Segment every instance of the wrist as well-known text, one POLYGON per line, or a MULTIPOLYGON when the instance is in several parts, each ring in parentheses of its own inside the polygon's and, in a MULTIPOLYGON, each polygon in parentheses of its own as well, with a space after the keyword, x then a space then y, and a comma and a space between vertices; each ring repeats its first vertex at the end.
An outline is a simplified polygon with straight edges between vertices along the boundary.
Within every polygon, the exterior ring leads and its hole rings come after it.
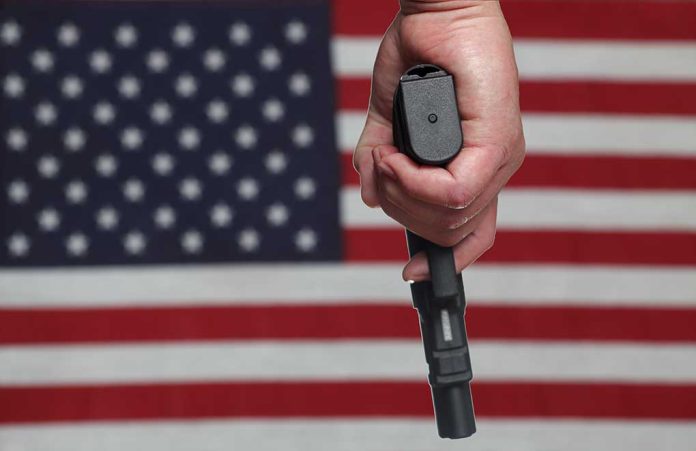
POLYGON ((435 12, 458 11, 463 11, 467 10, 474 16, 477 12, 486 13, 492 10, 500 11, 499 0, 399 0, 402 14, 406 15, 413 14, 435 12))

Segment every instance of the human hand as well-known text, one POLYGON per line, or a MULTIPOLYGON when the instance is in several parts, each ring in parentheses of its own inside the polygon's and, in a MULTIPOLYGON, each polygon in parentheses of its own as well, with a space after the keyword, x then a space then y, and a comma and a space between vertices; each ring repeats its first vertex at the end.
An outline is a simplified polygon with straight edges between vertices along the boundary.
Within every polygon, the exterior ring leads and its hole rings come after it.
MULTIPOLYGON (((453 247, 456 267, 459 272, 474 261, 493 245, 496 227, 497 195, 523 161, 525 148, 519 108, 518 77, 509 31, 497 0, 402 0, 399 12, 384 37, 375 62, 367 121, 354 153, 354 166, 360 175, 362 200, 370 207, 381 207, 385 213, 415 233, 439 245, 453 247), (462 151, 444 168, 419 165, 394 148, 392 134, 392 101, 401 73, 418 63, 436 64, 453 75, 464 140, 462 151)), ((429 279, 426 256, 421 252, 410 259, 403 272, 404 279, 417 281, 429 279)))

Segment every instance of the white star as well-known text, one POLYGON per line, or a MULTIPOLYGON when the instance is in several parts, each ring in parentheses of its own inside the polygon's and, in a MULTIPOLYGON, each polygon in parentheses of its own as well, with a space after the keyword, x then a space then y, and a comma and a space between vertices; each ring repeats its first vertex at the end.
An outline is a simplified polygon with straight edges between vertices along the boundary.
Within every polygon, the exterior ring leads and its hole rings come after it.
POLYGON ((228 173, 232 164, 232 161, 229 155, 228 155, 222 151, 218 151, 212 154, 208 161, 208 165, 211 172, 212 172, 216 175, 224 175, 228 173))
POLYGON ((47 208, 40 211, 37 215, 37 221, 41 229, 48 232, 56 230, 60 223, 61 219, 60 215, 56 209, 52 208, 47 208))
POLYGON ((305 124, 301 124, 292 129, 292 140, 295 145, 300 148, 304 148, 309 147, 313 143, 314 139, 314 134, 313 129, 309 126, 305 124))
POLYGON ((82 94, 83 90, 83 83, 78 77, 73 75, 69 75, 62 80, 61 85, 61 89, 63 96, 69 99, 74 99, 78 97, 82 94))
POLYGON ((123 193, 127 200, 131 202, 138 202, 142 200, 145 194, 145 186, 141 181, 137 179, 131 178, 126 181, 123 185, 123 193))
POLYGON ((200 144, 201 138, 200 133, 195 127, 187 126, 180 130, 178 136, 178 140, 179 146, 185 150, 194 150, 198 148, 200 144))
POLYGON ((119 214, 114 208, 110 206, 106 206, 98 210, 96 214, 96 221, 100 229, 109 231, 114 229, 118 225, 119 219, 119 214))
POLYGON ((48 50, 44 49, 38 49, 32 53, 31 62, 35 69, 40 72, 47 72, 53 69, 54 63, 54 57, 48 50))
POLYGON ((151 72, 157 73, 161 73, 165 71, 169 66, 169 58, 168 54, 164 51, 160 49, 155 49, 148 53, 146 60, 146 63, 151 72))
POLYGON ((121 96, 127 99, 133 99, 139 96, 141 89, 141 84, 139 79, 134 76, 130 75, 126 75, 119 80, 118 85, 118 90, 121 96))
POLYGON ((172 172, 175 163, 174 158, 170 155, 164 152, 160 152, 154 156, 151 163, 154 171, 160 176, 164 176, 168 175, 172 172))
POLYGON ((188 23, 183 23, 176 25, 172 32, 171 37, 175 45, 179 47, 188 47, 192 44, 195 39, 195 30, 188 23))
POLYGON ((116 115, 116 111, 113 105, 106 101, 102 101, 95 105, 93 112, 93 118, 98 124, 105 125, 112 123, 116 115))
POLYGON ((178 95, 185 98, 188 98, 196 94, 198 88, 198 84, 196 80, 192 75, 188 74, 183 74, 176 79, 175 85, 175 89, 178 95))
POLYGON ((78 180, 74 180, 69 183, 65 188, 65 195, 68 203, 73 204, 78 204, 83 203, 87 195, 87 187, 82 181, 78 180))
POLYGON ((310 252, 315 249, 317 244, 318 240, 316 233, 312 230, 308 228, 304 228, 296 233, 294 241, 296 248, 300 251, 305 253, 310 252))
POLYGON ((237 238, 238 244, 241 249, 246 252, 253 252, 259 248, 260 242, 260 237, 257 231, 248 227, 240 232, 237 238))
POLYGON ((267 70, 270 71, 277 69, 280 65, 282 61, 281 52, 276 48, 270 46, 265 48, 260 52, 259 57, 259 62, 262 67, 267 70))
POLYGON ((57 35, 58 40, 61 45, 65 47, 71 47, 76 45, 80 38, 80 31, 74 24, 70 23, 66 23, 59 27, 57 35))
POLYGON ((22 151, 26 148, 28 141, 28 135, 23 129, 14 127, 7 131, 6 137, 6 141, 7 145, 10 149, 18 152, 22 151))
POLYGON ((270 99, 263 103, 262 108, 262 114, 267 120, 271 122, 275 122, 279 120, 284 116, 285 112, 285 108, 282 102, 277 99, 270 99))
POLYGON ((96 158, 95 164, 95 168, 98 173, 103 177, 110 177, 115 174, 118 167, 118 161, 113 155, 109 154, 103 154, 96 158))
POLYGON ((134 150, 139 148, 142 146, 144 139, 144 134, 141 130, 134 126, 130 126, 123 130, 120 137, 121 143, 124 148, 128 150, 134 150))
POLYGON ((0 27, 0 41, 5 45, 9 46, 13 46, 17 44, 21 38, 22 32, 21 28, 17 22, 11 20, 3 23, 0 27))
POLYGON ((269 223, 273 226, 281 226, 286 224, 289 216, 289 212, 288 208, 284 205, 279 203, 275 203, 268 207, 266 211, 266 218, 269 223))
POLYGON ((111 69, 112 65, 112 57, 107 51, 102 49, 94 50, 90 55, 89 60, 89 64, 93 72, 99 74, 103 74, 107 72, 111 69))
POLYGON ((200 181, 196 179, 191 177, 187 177, 182 180, 179 184, 179 191, 183 200, 192 201, 200 199, 202 192, 202 185, 200 181))
POLYGON ((17 73, 12 73, 5 77, 3 81, 3 89, 7 97, 12 98, 18 98, 22 96, 25 90, 25 84, 23 79, 17 73))
POLYGON ((87 137, 84 131, 78 128, 74 127, 69 129, 64 133, 63 140, 64 146, 70 151, 75 152, 80 150, 84 147, 87 137))
POLYGON ((214 123, 220 123, 226 120, 229 114, 228 107, 226 103, 219 99, 215 99, 207 105, 206 113, 210 121, 214 123))
POLYGON ((125 250, 127 254, 132 255, 141 255, 145 249, 147 242, 144 234, 138 231, 130 231, 123 239, 123 245, 125 250))
POLYGON ((306 25, 302 22, 298 20, 294 20, 285 25, 285 36, 288 42, 292 44, 300 44, 306 40, 307 34, 307 29, 306 25))
POLYGON ((226 62, 226 56, 221 50, 216 48, 213 48, 208 50, 204 53, 203 60, 204 65, 209 71, 214 72, 218 72, 225 66, 226 62))
POLYGON ((44 101, 38 104, 34 112, 36 120, 40 125, 47 126, 53 124, 57 118, 57 111, 55 107, 52 103, 44 101))
POLYGON ((316 189, 316 185, 313 179, 306 177, 302 177, 295 181, 294 188, 295 196, 302 200, 307 200, 315 196, 316 189))
POLYGON ((266 168, 269 172, 273 174, 277 174, 282 173, 286 169, 287 165, 287 159, 286 155, 282 152, 278 150, 272 150, 266 157, 264 163, 266 168))
POLYGON ((11 256, 16 257, 23 257, 29 252, 31 244, 30 239, 25 235, 21 233, 13 233, 8 239, 6 243, 9 252, 11 256))
POLYGON ((89 243, 88 239, 84 234, 80 233, 74 233, 69 235, 65 243, 67 251, 70 256, 79 257, 84 256, 87 252, 89 247, 89 243))
POLYGON ((240 180, 237 185, 237 192, 240 198, 244 200, 251 200, 255 199, 258 195, 259 191, 259 186, 258 182, 254 179, 249 177, 245 177, 240 180))
POLYGON ((175 224, 176 220, 176 212, 170 207, 166 205, 157 208, 153 216, 155 222, 158 228, 165 229, 169 229, 175 224))
POLYGON ((311 81, 308 75, 301 72, 299 72, 294 74, 289 78, 288 83, 288 87, 291 93, 296 96, 304 96, 310 92, 311 88, 311 81))
POLYGON ((122 24, 116 29, 115 34, 115 39, 117 43, 120 47, 127 48, 131 47, 135 45, 138 39, 138 33, 135 27, 130 24, 122 24))
POLYGON ((58 173, 60 169, 60 164, 57 158, 50 155, 46 155, 39 158, 37 162, 37 167, 38 171, 42 177, 47 178, 54 178, 58 173))
POLYGON ((252 95, 254 91, 255 87, 255 83, 253 78, 247 74, 243 73, 237 75, 232 79, 231 84, 231 88, 235 94, 239 97, 248 97, 252 95))
POLYGON ((16 204, 20 204, 24 203, 27 199, 29 195, 30 191, 29 187, 26 182, 18 179, 14 180, 8 185, 7 192, 8 197, 11 202, 16 204))
POLYGON ((246 124, 241 126, 236 130, 234 138, 237 145, 243 149, 248 149, 253 148, 256 144, 258 139, 256 130, 251 126, 246 124))
POLYGON ((162 125, 170 121, 172 117, 172 109, 170 105, 166 102, 162 100, 159 100, 153 104, 150 109, 150 114, 152 121, 160 125, 162 125))
POLYGON ((191 254, 195 254, 199 253, 202 249, 204 242, 203 237, 199 231, 193 230, 189 230, 182 235, 180 239, 180 244, 185 253, 191 254))
POLYGON ((231 222, 233 217, 233 213, 231 209, 227 204, 223 203, 217 203, 209 212, 211 224, 215 227, 220 228, 229 226, 231 222))
POLYGON ((232 44, 239 46, 246 45, 250 41, 251 37, 251 31, 250 27, 246 24, 242 22, 236 22, 230 26, 228 35, 230 40, 232 44))

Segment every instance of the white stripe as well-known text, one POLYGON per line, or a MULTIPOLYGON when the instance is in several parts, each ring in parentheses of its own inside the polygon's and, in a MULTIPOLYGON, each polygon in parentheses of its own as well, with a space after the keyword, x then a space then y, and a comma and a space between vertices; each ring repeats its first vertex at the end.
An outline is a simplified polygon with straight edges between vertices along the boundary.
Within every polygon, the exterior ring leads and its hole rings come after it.
MULTIPOLYGON (((386 302, 407 305, 410 299, 409 285, 401 281, 401 264, 308 264, 304 265, 209 265, 153 266, 145 268, 117 267, 93 269, 0 270, 0 307, 53 307, 76 306, 102 307, 108 306, 273 304, 382 303, 386 302)), ((696 269, 681 267, 646 267, 543 265, 501 265, 479 264, 463 272, 468 301, 475 304, 519 304, 696 306, 696 269)))
MULTIPOLYGON (((696 156, 696 117, 635 116, 619 115, 544 114, 529 113, 522 115, 528 154, 611 155, 656 156, 696 156)), ((362 112, 342 111, 337 115, 336 124, 339 147, 343 152, 352 152, 362 131, 365 121, 365 116, 362 112)))
MULTIPOLYGON (((642 42, 628 41, 516 39, 514 43, 517 62, 521 78, 538 80, 549 79, 634 80, 668 81, 696 79, 696 45, 692 42, 642 42)), ((370 76, 381 38, 373 37, 338 37, 332 41, 333 67, 339 76, 370 76)))
MULTIPOLYGON (((311 341, 253 341, 137 344, 17 346, 0 347, 0 385, 22 385, 167 382, 227 380, 406 380, 424 381, 427 371, 420 340, 347 340, 339 342, 311 341)), ((583 343, 567 342, 474 341, 470 345, 475 378, 479 381, 581 381, 683 383, 696 382, 696 345, 583 343)), ((414 313, 414 328, 418 322, 414 313)))
POLYGON ((642 451, 668 450, 673 451, 693 451, 693 445, 696 441, 696 428, 692 422, 649 422, 557 420, 477 420, 477 433, 464 441, 441 440, 437 436, 434 421, 427 419, 394 419, 376 418, 366 419, 336 418, 332 419, 315 419, 183 421, 30 425, 16 425, 0 427, 0 451, 100 451, 147 450, 187 451, 194 450, 219 451, 327 451, 424 451, 468 450, 473 451, 508 450, 521 451, 617 451, 621 450, 642 451))
MULTIPOLYGON (((521 230, 660 230, 679 230, 696 231, 696 194, 692 192, 664 191, 575 190, 510 188, 502 191, 499 197, 497 224, 499 228, 521 230)), ((359 187, 345 187, 341 193, 341 220, 348 227, 399 228, 398 224, 379 209, 368 208, 362 203, 359 187)))

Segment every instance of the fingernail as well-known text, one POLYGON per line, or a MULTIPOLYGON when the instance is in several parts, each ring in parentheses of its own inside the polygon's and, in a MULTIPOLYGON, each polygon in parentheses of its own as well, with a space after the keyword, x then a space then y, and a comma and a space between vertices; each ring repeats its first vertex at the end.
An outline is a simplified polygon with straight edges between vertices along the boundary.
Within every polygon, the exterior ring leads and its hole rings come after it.
POLYGON ((411 268, 405 268, 402 277, 405 281, 411 284, 417 282, 424 281, 422 280, 427 280, 428 273, 427 266, 421 265, 417 263, 411 265, 411 268), (408 276, 410 277, 405 276, 409 269, 414 272, 408 276))

